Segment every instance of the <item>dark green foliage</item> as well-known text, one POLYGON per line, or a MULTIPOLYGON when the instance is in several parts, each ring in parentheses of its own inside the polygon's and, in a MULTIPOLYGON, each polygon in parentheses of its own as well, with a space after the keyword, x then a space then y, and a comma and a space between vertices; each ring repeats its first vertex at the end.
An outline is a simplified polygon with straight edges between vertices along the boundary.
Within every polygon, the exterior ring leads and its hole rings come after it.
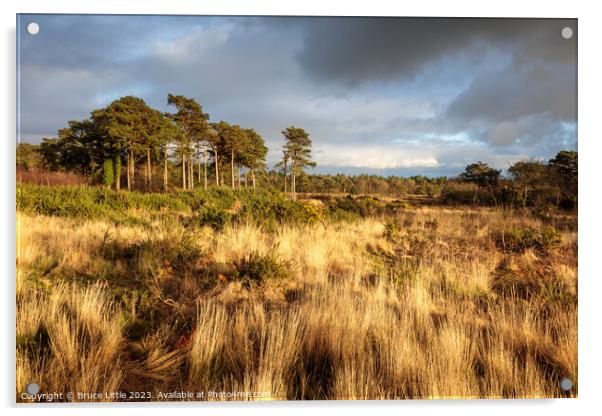
POLYGON ((345 198, 338 198, 332 201, 327 204, 327 212, 331 218, 344 220, 384 214, 387 207, 384 203, 372 197, 358 198, 348 196, 345 198))
POLYGON ((33 170, 41 166, 43 161, 40 153, 39 152, 39 145, 34 145, 27 143, 18 143, 16 150, 16 166, 21 169, 28 170, 33 170))
POLYGON ((252 253, 240 259, 234 263, 237 273, 238 278, 248 283, 261 283, 269 279, 285 279, 290 273, 290 267, 289 263, 278 259, 276 255, 272 253, 263 255, 257 252, 252 253))
POLYGON ((512 226, 494 232, 493 237, 496 245, 504 251, 515 252, 523 252, 531 248, 542 252, 546 252, 558 246, 561 242, 561 234, 554 226, 545 226, 540 229, 536 229, 529 227, 522 227, 512 226))
MULTIPOLYGON (((113 176, 116 190, 121 189, 121 162, 128 163, 124 183, 130 189, 151 191, 156 188, 157 165, 162 165, 163 180, 162 189, 169 190, 174 184, 173 177, 181 180, 182 188, 190 190, 203 184, 219 187, 229 182, 231 188, 256 187, 274 190, 291 190, 294 200, 297 192, 340 193, 353 195, 424 196, 451 204, 493 205, 507 208, 552 206, 568 210, 576 209, 577 202, 578 155, 576 151, 560 151, 546 164, 534 159, 518 161, 508 168, 508 176, 482 162, 468 164, 464 172, 455 178, 416 176, 408 177, 367 175, 308 175, 304 168, 316 166, 311 157, 312 140, 304 129, 292 126, 281 131, 285 138, 282 161, 266 172, 265 160, 268 150, 262 137, 253 128, 245 128, 225 122, 209 123, 209 116, 195 99, 169 93, 167 103, 176 107, 177 113, 165 114, 148 106, 142 99, 132 96, 121 97, 103 108, 92 111, 89 118, 79 121, 70 120, 67 127, 59 130, 57 138, 45 138, 40 145, 20 144, 17 149, 17 167, 24 171, 41 168, 53 171, 73 172, 86 177, 85 183, 108 183, 111 175, 106 159, 113 159, 113 176), (141 160, 144 164, 144 180, 136 176, 141 160), (205 167, 202 180, 200 171, 200 163, 205 167), (169 144, 177 144, 175 151, 170 149, 169 144)), ((342 218, 370 215, 350 207, 340 207, 335 216, 342 218)))
POLYGON ((103 181, 104 185, 109 186, 113 185, 115 179, 113 165, 113 161, 110 159, 106 159, 103 164, 103 181))
POLYGON ((224 210, 212 207, 207 207, 202 210, 202 212, 195 217, 195 221, 196 225, 201 226, 209 226, 217 231, 222 230, 225 226, 231 222, 232 217, 230 213, 224 210))
POLYGON ((486 163, 476 162, 466 166, 465 171, 461 174, 461 178, 468 182, 474 183, 482 187, 493 187, 497 185, 501 175, 501 171, 489 167, 486 163))
MULTIPOLYGON (((311 160, 311 140, 308 133, 304 129, 291 126, 281 132, 285 138, 285 143, 283 147, 283 164, 285 168, 290 163, 290 169, 291 183, 290 187, 293 198, 296 198, 296 177, 302 175, 306 167, 315 167, 316 163, 311 160)), ((286 168, 284 172, 286 176, 286 168)))
POLYGON ((554 169, 569 183, 576 183, 578 175, 578 155, 576 151, 560 151, 555 157, 549 161, 549 166, 554 169))
POLYGON ((44 138, 39 147, 39 152, 41 156, 44 166, 51 170, 64 170, 76 172, 85 175, 97 176, 102 167, 104 160, 112 155, 111 151, 106 145, 103 135, 97 124, 88 119, 87 120, 77 121, 72 120, 68 122, 68 127, 58 130, 58 138, 44 138))
POLYGON ((81 186, 44 186, 25 184, 19 184, 17 195, 17 210, 34 214, 82 218, 115 217, 115 213, 123 215, 129 209, 159 210, 165 208, 176 210, 183 210, 187 206, 178 198, 178 194, 171 195, 163 194, 144 194, 136 192, 127 193, 99 187, 81 186))
POLYGON ((321 212, 314 207, 299 201, 293 201, 284 195, 279 193, 246 190, 236 191, 226 188, 217 188, 206 191, 162 193, 149 193, 117 191, 101 187, 77 186, 44 186, 25 184, 19 184, 17 194, 17 211, 34 214, 82 218, 107 218, 113 220, 135 219, 141 217, 135 212, 128 213, 128 210, 143 210, 152 213, 163 212, 175 214, 192 214, 188 223, 199 226, 208 225, 218 230, 232 222, 253 222, 266 225, 282 223, 310 224, 322 220, 321 212))

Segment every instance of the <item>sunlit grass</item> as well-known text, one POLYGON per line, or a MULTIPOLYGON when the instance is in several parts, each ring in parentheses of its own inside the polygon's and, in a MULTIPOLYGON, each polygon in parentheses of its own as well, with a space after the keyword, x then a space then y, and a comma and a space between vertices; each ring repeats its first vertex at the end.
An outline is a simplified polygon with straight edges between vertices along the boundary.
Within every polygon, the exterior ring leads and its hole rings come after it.
POLYGON ((108 220, 84 220, 18 214, 20 238, 17 304, 17 395, 28 381, 37 380, 43 391, 189 389, 195 391, 268 391, 273 399, 334 399, 512 397, 561 397, 558 382, 563 376, 577 381, 577 243, 575 231, 559 229, 561 241, 544 253, 540 247, 526 247, 522 252, 508 252, 496 243, 496 231, 509 226, 543 229, 540 221, 525 214, 510 214, 491 209, 456 210, 433 207, 405 211, 393 217, 342 222, 321 221, 311 225, 260 226, 250 221, 227 225, 222 231, 147 218, 142 225, 118 225, 108 220), (260 273, 271 267, 247 264, 253 261, 283 263, 287 277, 244 279, 238 269, 243 263, 260 273))

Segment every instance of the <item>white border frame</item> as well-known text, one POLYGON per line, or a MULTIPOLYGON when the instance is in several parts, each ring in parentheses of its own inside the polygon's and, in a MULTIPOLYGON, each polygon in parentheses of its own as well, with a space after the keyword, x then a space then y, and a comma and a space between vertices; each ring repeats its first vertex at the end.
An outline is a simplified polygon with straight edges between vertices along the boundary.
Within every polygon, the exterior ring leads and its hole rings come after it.
POLYGON ((207 14, 260 15, 318 15, 490 17, 536 17, 579 18, 579 56, 578 81, 580 177, 579 230, 579 399, 480 400, 325 402, 201 403, 167 403, 138 403, 109 405, 110 411, 116 414, 126 414, 142 407, 147 415, 164 415, 166 411, 182 413, 212 413, 263 415, 270 413, 302 414, 341 411, 360 414, 375 410, 383 413, 418 412, 425 414, 500 415, 527 411, 544 412, 549 415, 582 412, 598 408, 596 401, 601 378, 600 354, 602 350, 599 319, 601 315, 602 277, 598 255, 602 234, 599 211, 602 206, 599 188, 602 133, 600 127, 600 99, 602 95, 599 79, 602 70, 598 43, 601 38, 602 16, 596 12, 595 2, 551 1, 538 3, 515 0, 494 3, 471 0, 440 1, 428 0, 397 4, 383 0, 372 0, 368 2, 309 0, 295 2, 232 0, 227 1, 161 0, 88 0, 84 2, 31 0, 0 2, 3 31, 2 54, 2 80, 4 95, 0 104, 2 111, 3 147, 0 151, 5 202, 2 218, 2 264, 4 271, 2 332, 4 340, 0 345, 4 372, 0 380, 0 396, 9 413, 41 411, 49 415, 81 415, 84 408, 86 413, 102 415, 107 414, 107 405, 97 404, 60 405, 14 405, 15 379, 15 298, 15 169, 16 94, 15 89, 15 29, 16 13, 96 13, 119 14, 207 14))

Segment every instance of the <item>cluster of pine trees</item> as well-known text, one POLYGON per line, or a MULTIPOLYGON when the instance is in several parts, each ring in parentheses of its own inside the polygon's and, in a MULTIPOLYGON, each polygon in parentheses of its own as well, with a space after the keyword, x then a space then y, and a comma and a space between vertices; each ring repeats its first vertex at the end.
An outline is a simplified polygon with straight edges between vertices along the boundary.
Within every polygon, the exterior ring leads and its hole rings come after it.
MULTIPOLYGON (((44 139, 37 150, 43 160, 43 165, 51 170, 75 171, 83 175, 99 178, 105 185, 120 191, 123 182, 128 190, 139 188, 153 191, 153 180, 157 166, 162 168, 162 186, 165 191, 171 186, 172 167, 178 166, 182 189, 192 189, 197 185, 207 188, 212 181, 216 186, 227 185, 236 188, 247 186, 255 188, 257 183, 257 173, 265 171, 265 161, 268 149, 263 138, 253 129, 222 121, 212 123, 200 104, 192 98, 169 94, 166 102, 175 109, 173 113, 163 113, 148 106, 141 98, 126 96, 118 99, 103 108, 92 111, 89 118, 81 121, 68 121, 68 127, 59 130, 57 138, 44 139)), ((296 190, 296 178, 306 166, 316 166, 311 160, 311 141, 307 132, 301 128, 289 127, 282 132, 285 139, 282 164, 285 190, 290 180, 290 190, 294 198, 296 190)))
POLYGON ((200 186, 206 189, 210 186, 256 187, 260 178, 263 187, 290 192, 294 199, 298 192, 366 194, 441 196, 443 201, 465 204, 469 203, 510 206, 551 206, 573 208, 577 205, 577 176, 578 157, 575 151, 561 151, 550 161, 526 160, 517 162, 508 168, 508 176, 482 162, 472 163, 456 178, 414 176, 409 178, 395 176, 383 177, 375 175, 308 175, 304 169, 317 165, 311 159, 311 139, 304 129, 292 126, 283 130, 282 158, 271 171, 266 169, 267 147, 263 138, 253 129, 222 121, 210 122, 201 105, 192 98, 168 94, 167 103, 174 111, 164 113, 150 107, 140 98, 129 96, 121 97, 103 108, 92 111, 89 118, 79 121, 69 121, 67 127, 59 130, 57 138, 44 139, 40 145, 19 144, 17 151, 17 167, 29 172, 34 166, 52 171, 73 172, 115 189, 167 190, 176 187, 187 190, 200 186))

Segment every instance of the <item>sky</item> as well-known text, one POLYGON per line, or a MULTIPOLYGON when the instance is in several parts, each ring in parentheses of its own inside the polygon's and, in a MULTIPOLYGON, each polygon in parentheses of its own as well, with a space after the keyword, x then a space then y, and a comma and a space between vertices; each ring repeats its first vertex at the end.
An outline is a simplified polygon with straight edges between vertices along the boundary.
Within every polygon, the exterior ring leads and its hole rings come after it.
POLYGON ((256 128, 270 149, 267 166, 271 166, 280 158, 283 141, 282 130, 289 126, 303 127, 313 140, 312 155, 317 164, 314 173, 451 176, 459 174, 466 164, 480 160, 502 170, 522 159, 549 160, 560 150, 577 149, 577 22, 573 19, 478 19, 187 16, 51 15, 18 15, 18 48, 20 141, 38 144, 44 137, 52 137, 71 120, 87 119, 91 111, 125 95, 136 95, 160 111, 169 111, 167 93, 194 97, 215 122, 222 120, 248 128, 256 128), (26 25, 33 21, 40 25, 37 35, 27 34, 26 25), (572 27, 574 34, 569 40, 560 35, 564 27, 572 27))

